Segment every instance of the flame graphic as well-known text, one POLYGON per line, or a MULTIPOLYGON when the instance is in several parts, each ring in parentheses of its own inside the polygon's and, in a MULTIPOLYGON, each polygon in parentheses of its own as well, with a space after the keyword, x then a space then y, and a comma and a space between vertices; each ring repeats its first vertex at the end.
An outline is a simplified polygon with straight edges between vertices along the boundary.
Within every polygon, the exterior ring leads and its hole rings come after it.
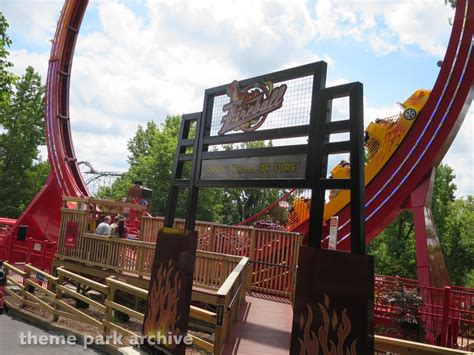
POLYGON ((351 322, 347 314, 347 308, 342 311, 341 317, 338 317, 337 311, 333 309, 330 317, 330 300, 328 295, 324 293, 324 305, 317 303, 318 308, 324 322, 317 331, 317 336, 313 330, 311 330, 313 318, 313 308, 308 304, 306 304, 307 312, 307 316, 301 315, 299 322, 300 327, 303 331, 303 339, 298 339, 300 346, 300 355, 356 355, 356 349, 357 339, 353 340, 349 345, 347 341, 351 331, 351 322), (336 336, 331 339, 328 337, 331 330, 336 336), (336 343, 332 340, 335 339, 336 343))
MULTIPOLYGON (((144 324, 144 334, 149 337, 153 338, 162 335, 166 336, 170 333, 177 335, 180 333, 180 329, 176 327, 176 322, 180 319, 177 315, 177 308, 179 300, 178 295, 181 289, 181 285, 180 272, 175 269, 170 259, 168 265, 162 264, 159 267, 155 277, 155 281, 151 291, 150 300, 148 303, 148 317, 144 324)), ((174 348, 176 344, 167 344, 169 348, 174 348)))

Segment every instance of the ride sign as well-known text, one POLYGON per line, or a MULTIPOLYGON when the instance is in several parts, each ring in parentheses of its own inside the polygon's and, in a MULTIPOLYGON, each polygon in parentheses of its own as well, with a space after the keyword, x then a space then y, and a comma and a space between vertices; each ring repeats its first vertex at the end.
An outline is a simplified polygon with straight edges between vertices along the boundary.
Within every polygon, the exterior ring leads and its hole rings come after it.
POLYGON ((64 246, 67 248, 75 249, 77 246, 78 232, 79 226, 77 222, 73 222, 71 221, 67 223, 66 228, 64 242, 64 246))
POLYGON ((236 158, 228 160, 222 159, 203 160, 202 167, 201 178, 209 180, 232 179, 299 179, 304 178, 306 165, 306 155, 301 154, 299 155, 288 155, 270 156, 256 157, 236 158))
MULTIPOLYGON (((200 128, 195 141, 195 173, 197 186, 251 186, 309 187, 312 183, 308 179, 313 168, 315 150, 311 148, 315 141, 317 103, 320 91, 325 85, 326 63, 317 62, 240 81, 235 80, 228 84, 212 88, 206 90, 203 110, 200 114, 200 128)), ((187 138, 181 137, 179 142, 190 145, 190 139, 186 133, 187 138)), ((182 158, 185 147, 180 146, 179 150, 182 158)), ((189 132, 189 128, 183 127, 183 133, 189 132)))
MULTIPOLYGON (((299 188, 312 190, 308 235, 308 246, 300 248, 293 316, 291 354, 324 352, 328 349, 345 349, 349 353, 373 354, 373 259, 365 253, 363 117, 363 85, 357 82, 325 88, 327 63, 318 62, 212 88, 206 90, 203 111, 183 115, 179 134, 172 183, 165 220, 165 227, 173 227, 180 188, 187 188, 187 202, 184 226, 188 230, 194 230, 200 188, 207 187, 240 188, 299 188), (323 216, 326 190, 351 190, 351 254, 321 249, 321 236, 327 232, 323 230, 323 216), (329 154, 350 153, 351 173, 348 178, 327 178, 327 164, 329 154), (332 100, 347 97, 349 104, 349 116, 347 120, 332 121, 332 100), (349 141, 330 142, 330 134, 349 133, 349 141)), ((217 324, 220 324, 222 309, 217 309, 217 324)))
POLYGON ((222 126, 218 133, 220 136, 232 130, 241 130, 245 132, 251 132, 256 130, 264 123, 269 113, 282 107, 284 96, 287 89, 287 85, 283 84, 279 87, 273 88, 273 83, 270 81, 260 83, 258 82, 247 86, 241 91, 238 83, 235 79, 227 88, 226 93, 230 98, 231 102, 223 106, 223 111, 228 112, 222 119, 222 126))

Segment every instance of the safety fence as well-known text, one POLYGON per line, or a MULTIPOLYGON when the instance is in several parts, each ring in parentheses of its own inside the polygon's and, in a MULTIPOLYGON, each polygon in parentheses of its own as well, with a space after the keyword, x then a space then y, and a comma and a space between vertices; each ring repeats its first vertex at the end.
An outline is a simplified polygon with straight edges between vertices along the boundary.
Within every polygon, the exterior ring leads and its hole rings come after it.
MULTIPOLYGON (((123 324, 118 324, 117 311, 135 320, 135 324, 142 325, 144 318, 143 309, 139 308, 140 301, 145 302, 148 296, 148 291, 118 280, 114 277, 107 277, 104 283, 98 282, 72 272, 61 267, 56 269, 58 276, 53 276, 26 263, 24 271, 5 261, 4 265, 7 275, 7 283, 5 305, 10 308, 32 310, 43 310, 42 317, 56 323, 63 317, 95 327, 97 332, 105 337, 112 331, 120 333, 127 337, 134 336, 137 340, 141 335, 141 331, 123 324), (131 306, 130 302, 124 300, 124 294, 136 298, 135 306, 131 306), (116 297, 119 291, 122 297, 116 297)), ((190 323, 197 322, 209 332, 211 336, 205 339, 197 335, 189 334, 192 339, 194 345, 208 352, 220 355, 233 322, 236 318, 240 304, 244 300, 248 276, 248 258, 240 258, 240 260, 220 286, 215 292, 211 306, 215 308, 215 312, 209 311, 199 307, 191 306, 190 313, 190 323)))
POLYGON ((26 238, 26 257, 25 262, 30 264, 37 265, 39 269, 47 272, 50 268, 48 266, 52 264, 56 251, 56 247, 57 243, 46 240, 41 241, 30 238, 26 238))
MULTIPOLYGON (((195 229, 198 233, 198 251, 237 256, 247 256, 252 264, 251 290, 291 298, 296 280, 297 253, 302 241, 302 235, 285 231, 254 228, 243 226, 233 226, 197 221, 195 229)), ((79 199, 64 198, 58 248, 58 257, 82 262, 86 261, 89 265, 131 272, 140 275, 149 275, 158 231, 164 226, 164 217, 141 216, 140 231, 136 238, 123 239, 100 236, 90 233, 90 210, 84 207, 85 202, 78 203, 79 199)), ((184 228, 184 220, 176 218, 174 228, 184 228)), ((119 211, 120 203, 115 202, 107 211, 119 211)), ((108 201, 101 201, 101 208, 107 205, 108 201)), ((195 267, 201 267, 198 262, 195 267)))
MULTIPOLYGON (((198 233, 198 250, 230 255, 243 256, 249 257, 253 266, 251 284, 251 290, 291 298, 296 280, 296 272, 298 251, 302 241, 302 234, 276 230, 262 229, 243 226, 220 225, 216 223, 197 221, 195 228, 198 233)), ((147 242, 156 243, 157 231, 164 226, 164 217, 143 217, 141 225, 142 229, 139 239, 147 242)), ((174 228, 184 228, 184 220, 176 218, 174 228)))
POLYGON ((397 319, 407 324, 411 321, 412 328, 418 322, 422 323, 424 342, 450 348, 470 351, 474 350, 474 289, 447 286, 442 288, 419 286, 416 280, 405 279, 397 277, 375 275, 375 303, 374 307, 376 323, 391 336, 398 337, 406 337, 410 334, 401 334, 400 327, 395 327, 397 319), (420 305, 414 309, 406 308, 414 297, 418 297, 420 305))
MULTIPOLYGON (((247 256, 250 260, 252 267, 249 290, 292 298, 296 275, 298 249, 302 241, 301 235, 282 231, 262 229, 240 226, 229 226, 197 221, 196 228, 198 235, 198 251, 196 260, 194 280, 195 286, 213 289, 221 287, 223 281, 239 259, 232 261, 231 257, 247 256)), ((381 333, 405 338, 405 334, 393 334, 394 324, 401 309, 396 302, 390 301, 391 295, 395 290, 415 290, 422 300, 418 309, 426 343, 446 346, 451 348, 468 349, 472 347, 474 336, 473 312, 474 308, 474 290, 457 287, 445 288, 419 287, 416 280, 376 276, 375 281, 375 318, 377 326, 392 330, 381 333)), ((81 227, 77 220, 79 211, 64 209, 58 252, 58 257, 105 268, 111 268, 140 276, 147 276, 150 272, 158 230, 163 227, 164 218, 143 216, 141 222, 141 229, 136 241, 94 235, 86 232, 76 233, 75 243, 65 244, 68 239, 67 226, 70 221, 81 227)), ((174 227, 184 228, 184 221, 176 218, 174 227)))
POLYGON ((25 243, 12 243, 11 234, 5 235, 5 244, 3 244, 4 252, 0 251, 0 254, 4 254, 4 259, 8 259, 9 255, 24 255, 26 263, 31 263, 44 271, 49 271, 56 251, 56 243, 48 240, 38 240, 31 238, 26 238, 25 243))
POLYGON ((420 355, 434 355, 438 354, 447 355, 463 355, 473 354, 470 352, 453 349, 449 349, 445 347, 433 346, 433 345, 399 339, 376 335, 374 338, 374 349, 375 347, 374 355, 392 355, 396 354, 405 355, 419 354, 420 355))
MULTIPOLYGON (((108 236, 100 236, 86 233, 79 238, 75 248, 69 248, 60 242, 60 248, 57 253, 58 260, 66 260, 110 270, 117 272, 123 272, 135 277, 150 276, 155 249, 155 244, 151 243, 117 238, 108 236)), ((220 254, 198 250, 196 253, 194 279, 194 285, 200 287, 213 290, 218 289, 232 272, 236 266, 242 259, 242 257, 220 254)))
POLYGON ((11 239, 10 236, 9 227, 6 227, 0 226, 0 259, 3 260, 7 259, 10 248, 11 239))

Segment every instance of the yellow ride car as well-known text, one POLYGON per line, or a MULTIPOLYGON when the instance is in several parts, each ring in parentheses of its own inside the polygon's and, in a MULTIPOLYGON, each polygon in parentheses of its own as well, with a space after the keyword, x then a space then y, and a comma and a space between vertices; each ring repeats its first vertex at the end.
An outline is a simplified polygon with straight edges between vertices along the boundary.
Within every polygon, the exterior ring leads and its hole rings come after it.
MULTIPOLYGON (((403 140, 428 100, 431 90, 418 89, 402 103, 398 103, 402 110, 398 115, 382 119, 378 118, 369 124, 365 131, 365 144, 367 157, 367 161, 365 165, 365 185, 367 186, 383 167, 394 153, 403 140)), ((327 220, 332 216, 336 214, 350 202, 350 192, 347 190, 332 190, 329 195, 329 201, 326 203, 324 211, 324 219, 327 220)), ((347 161, 342 161, 331 170, 331 178, 350 178, 350 165, 347 161)), ((302 211, 303 204, 298 205, 298 215, 300 223, 304 221, 301 217, 309 215, 309 206, 307 211, 302 211)), ((295 225, 295 220, 287 226, 290 228, 295 225)))

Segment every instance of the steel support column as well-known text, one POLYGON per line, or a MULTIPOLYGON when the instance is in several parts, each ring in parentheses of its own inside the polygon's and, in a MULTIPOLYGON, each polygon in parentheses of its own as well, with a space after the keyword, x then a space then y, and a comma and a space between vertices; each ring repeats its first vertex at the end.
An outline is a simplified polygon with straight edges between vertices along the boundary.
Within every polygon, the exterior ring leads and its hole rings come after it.
POLYGON ((439 240, 436 230, 431 209, 432 203, 432 197, 435 173, 435 167, 431 172, 419 186, 411 193, 410 198, 411 206, 413 213, 415 231, 417 262, 418 280, 420 286, 443 287, 450 284, 449 278, 439 240))

